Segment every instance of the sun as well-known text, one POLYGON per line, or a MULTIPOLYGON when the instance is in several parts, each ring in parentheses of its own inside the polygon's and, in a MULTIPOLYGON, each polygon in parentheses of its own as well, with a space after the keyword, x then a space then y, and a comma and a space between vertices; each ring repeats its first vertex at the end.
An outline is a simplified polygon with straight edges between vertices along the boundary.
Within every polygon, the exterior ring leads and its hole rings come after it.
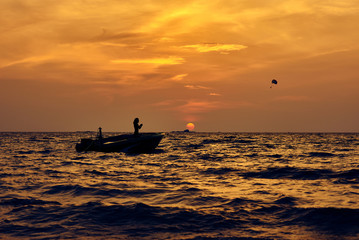
POLYGON ((189 131, 193 131, 195 127, 196 126, 192 123, 187 123, 186 127, 189 131))

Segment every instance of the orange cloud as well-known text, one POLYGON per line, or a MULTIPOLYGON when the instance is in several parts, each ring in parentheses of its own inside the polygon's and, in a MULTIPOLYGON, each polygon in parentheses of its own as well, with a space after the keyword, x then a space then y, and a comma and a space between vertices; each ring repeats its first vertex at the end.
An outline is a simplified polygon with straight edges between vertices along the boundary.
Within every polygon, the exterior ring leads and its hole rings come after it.
POLYGON ((155 58, 131 59, 119 59, 113 60, 110 62, 117 64, 151 64, 160 66, 161 65, 175 65, 184 63, 186 61, 181 57, 170 57, 166 58, 155 58))
POLYGON ((237 44, 197 44, 193 45, 187 45, 183 46, 183 48, 188 49, 193 49, 201 53, 209 52, 213 52, 228 53, 232 51, 238 51, 246 48, 248 47, 243 45, 237 44))
POLYGON ((24 65, 34 65, 43 63, 51 59, 49 56, 33 56, 35 57, 30 57, 23 59, 10 62, 6 63, 5 62, 2 66, 1 64, 0 68, 12 67, 11 66, 23 64, 24 65))
POLYGON ((185 85, 185 89, 186 88, 193 90, 205 89, 206 90, 210 89, 211 88, 199 85, 185 85))
POLYGON ((219 102, 215 101, 199 101, 191 100, 184 104, 176 107, 175 110, 187 114, 197 114, 211 111, 216 109, 220 109, 222 106, 223 105, 219 102))
POLYGON ((165 109, 181 113, 194 115, 214 111, 220 109, 226 109, 244 107, 252 106, 253 104, 249 102, 242 101, 234 102, 222 101, 200 100, 194 99, 190 100, 178 99, 169 99, 171 100, 166 100, 152 104, 155 106, 161 107, 165 107, 165 109))
POLYGON ((171 80, 176 81, 182 81, 186 76, 187 78, 188 74, 178 74, 180 75, 176 75, 170 78, 171 80))

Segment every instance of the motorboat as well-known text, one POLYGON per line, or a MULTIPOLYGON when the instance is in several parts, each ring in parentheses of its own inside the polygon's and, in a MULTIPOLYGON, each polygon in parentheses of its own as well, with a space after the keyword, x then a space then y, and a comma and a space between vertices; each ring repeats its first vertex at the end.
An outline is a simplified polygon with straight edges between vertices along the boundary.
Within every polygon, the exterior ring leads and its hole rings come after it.
POLYGON ((131 134, 125 134, 107 137, 103 138, 101 128, 99 128, 99 133, 95 139, 87 138, 82 139, 79 143, 76 144, 76 150, 79 152, 87 151, 110 152, 115 152, 138 153, 151 152, 158 146, 164 135, 163 133, 142 133, 137 135, 131 134))

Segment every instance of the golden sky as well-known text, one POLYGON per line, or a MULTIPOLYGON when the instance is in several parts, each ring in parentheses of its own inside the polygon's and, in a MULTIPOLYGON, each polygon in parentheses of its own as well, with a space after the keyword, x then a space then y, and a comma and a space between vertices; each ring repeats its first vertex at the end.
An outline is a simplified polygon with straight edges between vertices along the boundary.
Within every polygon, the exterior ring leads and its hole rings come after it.
POLYGON ((177 1, 153 0, 0 0, 0 108, 1 114, 0 131, 62 131, 95 130, 101 125, 104 131, 132 131, 132 121, 137 116, 144 125, 142 131, 161 131, 184 130, 188 122, 193 122, 198 131, 359 131, 359 2, 355 0, 210 0, 177 1), (277 79, 279 84, 270 88, 272 79, 277 79))

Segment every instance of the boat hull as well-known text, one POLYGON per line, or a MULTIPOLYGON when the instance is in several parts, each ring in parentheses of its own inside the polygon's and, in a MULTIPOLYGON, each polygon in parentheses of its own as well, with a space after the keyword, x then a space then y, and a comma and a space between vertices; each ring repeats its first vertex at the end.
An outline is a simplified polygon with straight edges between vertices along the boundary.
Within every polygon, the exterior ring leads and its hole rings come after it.
POLYGON ((162 139, 164 135, 159 133, 145 133, 137 136, 133 135, 122 135, 114 136, 106 138, 93 140, 94 139, 81 139, 80 143, 76 144, 76 149, 78 152, 87 151, 110 152, 116 152, 139 153, 150 152, 154 150, 158 145, 162 139))

